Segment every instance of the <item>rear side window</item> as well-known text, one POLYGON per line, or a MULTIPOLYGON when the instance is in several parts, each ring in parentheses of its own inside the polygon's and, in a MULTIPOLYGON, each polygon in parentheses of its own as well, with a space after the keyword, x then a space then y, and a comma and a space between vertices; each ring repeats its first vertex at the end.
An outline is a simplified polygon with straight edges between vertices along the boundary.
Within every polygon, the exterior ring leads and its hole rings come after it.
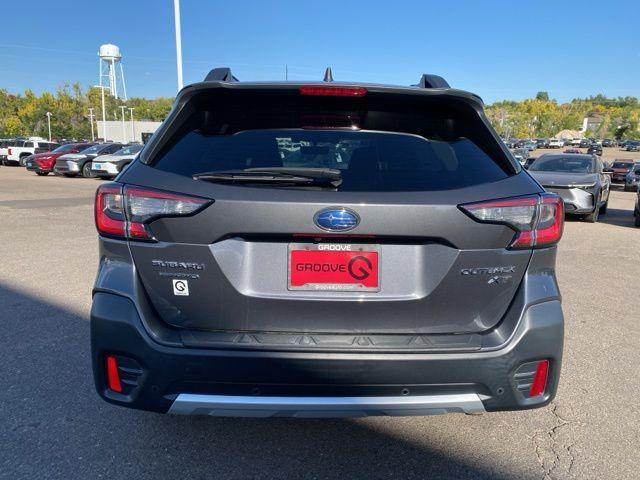
POLYGON ((459 188, 501 180, 514 173, 508 159, 476 111, 467 105, 439 102, 422 106, 415 96, 409 101, 387 95, 382 99, 328 99, 291 97, 265 98, 242 105, 242 97, 228 107, 223 101, 204 98, 195 102, 193 111, 150 164, 157 169, 189 177, 199 173, 274 167, 330 168, 340 170, 343 181, 338 190, 345 191, 427 191, 459 188))

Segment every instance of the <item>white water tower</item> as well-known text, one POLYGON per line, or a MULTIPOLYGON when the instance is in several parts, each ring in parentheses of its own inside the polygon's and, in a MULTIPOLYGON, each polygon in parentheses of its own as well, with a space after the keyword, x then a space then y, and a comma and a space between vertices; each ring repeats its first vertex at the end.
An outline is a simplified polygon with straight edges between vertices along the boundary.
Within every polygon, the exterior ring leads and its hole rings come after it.
POLYGON ((100 46, 98 54, 99 58, 99 85, 110 90, 111 94, 116 98, 121 98, 125 101, 127 100, 125 80, 121 61, 122 57, 118 46, 111 44, 105 44, 100 46), (122 95, 118 94, 119 84, 121 87, 122 95), (119 66, 119 75, 118 73, 119 66))

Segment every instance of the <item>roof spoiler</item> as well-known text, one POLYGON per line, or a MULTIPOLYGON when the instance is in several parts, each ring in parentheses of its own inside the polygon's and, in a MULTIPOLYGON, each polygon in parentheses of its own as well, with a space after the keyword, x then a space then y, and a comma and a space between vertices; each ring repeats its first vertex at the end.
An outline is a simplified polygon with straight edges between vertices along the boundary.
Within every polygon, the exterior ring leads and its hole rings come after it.
POLYGON ((226 67, 218 67, 220 68, 215 68, 208 73, 204 80, 206 81, 238 82, 239 80, 232 73, 230 68, 226 67))
MULTIPOLYGON (((226 67, 219 67, 210 71, 203 81, 236 82, 240 81, 232 73, 230 68, 226 67)), ((418 84, 412 86, 423 88, 450 88, 449 84, 443 77, 432 74, 423 74, 420 79, 418 84)), ((333 77, 332 72, 330 67, 327 67, 323 80, 323 82, 333 82, 333 77)))
POLYGON ((450 88, 449 83, 442 77, 437 75, 431 74, 423 74, 420 79, 418 85, 413 85, 422 88, 450 88))

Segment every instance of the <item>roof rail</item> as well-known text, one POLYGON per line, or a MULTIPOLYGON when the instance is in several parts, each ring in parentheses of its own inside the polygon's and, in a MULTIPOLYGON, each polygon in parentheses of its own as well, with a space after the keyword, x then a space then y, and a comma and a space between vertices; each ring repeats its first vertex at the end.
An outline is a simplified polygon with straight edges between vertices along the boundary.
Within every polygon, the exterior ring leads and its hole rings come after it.
POLYGON ((205 81, 214 81, 233 82, 237 82, 239 81, 232 73, 230 68, 226 67, 218 67, 220 68, 215 68, 208 73, 204 80, 205 81))
POLYGON ((442 77, 437 75, 431 74, 423 74, 420 79, 419 83, 415 86, 422 88, 450 88, 450 86, 446 80, 442 77))

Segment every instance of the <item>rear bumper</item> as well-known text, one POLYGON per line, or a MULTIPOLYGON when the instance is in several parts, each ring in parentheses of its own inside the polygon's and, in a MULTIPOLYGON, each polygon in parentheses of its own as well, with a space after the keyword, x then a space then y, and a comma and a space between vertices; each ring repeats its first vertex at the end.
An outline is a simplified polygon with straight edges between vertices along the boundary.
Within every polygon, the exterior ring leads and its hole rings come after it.
POLYGON ((560 372, 563 340, 563 319, 560 302, 554 299, 527 307, 510 336, 499 348, 488 351, 460 351, 449 353, 405 353, 290 351, 191 348, 170 346, 157 342, 145 327, 133 302, 126 297, 97 291, 94 298, 91 314, 91 334, 93 369, 97 393, 108 402, 129 407, 166 413, 248 416, 311 416, 334 417, 372 415, 416 415, 452 412, 473 412, 535 408, 548 404, 555 395, 560 372), (515 374, 523 364, 548 359, 550 367, 546 392, 535 398, 526 398, 527 387, 515 374), (123 393, 116 393, 106 386, 106 355, 116 355, 123 384, 123 393))
POLYGON ((199 414, 218 416, 269 417, 276 416, 313 418, 360 417, 375 415, 397 416, 420 415, 429 415, 445 413, 458 413, 477 414, 486 411, 479 395, 473 393, 461 394, 379 397, 279 397, 179 394, 167 413, 188 415, 199 414))

